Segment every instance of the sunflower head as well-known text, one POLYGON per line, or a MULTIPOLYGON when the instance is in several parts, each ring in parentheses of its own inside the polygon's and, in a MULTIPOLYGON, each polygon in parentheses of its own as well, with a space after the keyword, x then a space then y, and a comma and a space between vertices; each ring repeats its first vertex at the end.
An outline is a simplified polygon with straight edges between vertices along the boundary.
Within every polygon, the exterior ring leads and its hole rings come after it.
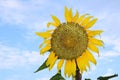
POLYGON ((58 26, 54 31, 52 35, 51 42, 51 46, 52 50, 56 53, 57 57, 58 55, 60 59, 67 59, 67 60, 76 58, 77 57, 82 55, 83 53, 87 48, 88 43, 88 39, 87 34, 84 28, 77 23, 71 22, 66 22, 68 23, 63 23, 58 26))
POLYGON ((46 64, 49 68, 49 71, 53 67, 56 61, 56 60, 60 60, 59 61, 57 65, 58 71, 62 69, 61 68, 65 62, 64 69, 64 73, 66 76, 67 74, 69 78, 71 75, 74 76, 76 75, 76 67, 77 69, 77 66, 81 73, 82 73, 87 70, 87 67, 90 68, 90 62, 96 64, 96 61, 94 57, 91 53, 91 52, 95 52, 95 53, 99 54, 99 51, 97 46, 103 46, 103 41, 95 38, 96 35, 99 35, 104 31, 100 30, 89 30, 89 28, 90 28, 96 23, 97 19, 98 18, 92 18, 94 17, 88 14, 86 14, 80 15, 77 10, 74 16, 71 8, 69 10, 66 6, 64 14, 66 22, 61 22, 56 16, 52 15, 53 22, 48 22, 47 27, 51 26, 51 25, 55 27, 55 29, 53 30, 49 30, 45 32, 36 32, 37 35, 44 38, 43 44, 42 42, 40 45, 40 54, 44 54, 44 53, 49 51, 50 53, 48 58, 47 59, 46 64))

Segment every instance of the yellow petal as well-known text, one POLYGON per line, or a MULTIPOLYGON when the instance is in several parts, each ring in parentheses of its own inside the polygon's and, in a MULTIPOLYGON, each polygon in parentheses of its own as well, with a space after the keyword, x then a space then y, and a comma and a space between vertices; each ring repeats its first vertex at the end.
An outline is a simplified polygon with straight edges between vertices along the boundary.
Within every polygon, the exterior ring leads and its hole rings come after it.
POLYGON ((53 32, 55 30, 49 30, 46 32, 53 32))
POLYGON ((78 18, 77 23, 81 23, 82 21, 85 17, 86 16, 90 14, 84 14, 82 15, 78 18))
POLYGON ((46 52, 51 49, 51 47, 49 43, 48 45, 47 45, 43 48, 40 50, 40 54, 44 54, 46 52))
POLYGON ((86 56, 88 56, 88 59, 93 63, 96 65, 97 62, 96 61, 93 55, 87 50, 86 50, 85 54, 86 52, 86 56))
POLYGON ((49 32, 36 32, 36 35, 44 38, 48 38, 52 36, 51 35, 49 32))
POLYGON ((82 21, 81 25, 84 26, 88 23, 93 16, 87 16, 87 18, 86 18, 82 21))
POLYGON ((85 52, 84 52, 82 56, 84 60, 84 63, 86 64, 86 68, 87 66, 90 70, 89 58, 89 56, 87 56, 85 52))
POLYGON ((50 65, 52 61, 55 56, 55 53, 53 52, 51 52, 47 60, 46 65, 49 66, 50 65))
POLYGON ((68 76, 69 78, 72 74, 71 69, 72 64, 71 66, 71 60, 67 60, 68 62, 68 76))
POLYGON ((94 45, 89 43, 88 46, 88 48, 94 52, 97 52, 95 53, 99 54, 99 49, 94 45))
POLYGON ((50 44, 51 40, 49 39, 44 39, 44 42, 40 44, 39 48, 41 48, 44 44, 48 45, 46 44, 50 44))
POLYGON ((79 68, 81 73, 83 73, 84 70, 85 72, 86 67, 83 60, 82 56, 81 56, 76 59, 77 61, 78 68, 79 68))
POLYGON ((66 62, 64 70, 64 73, 65 77, 67 73, 69 78, 71 74, 71 61, 70 60, 66 60, 66 62))
POLYGON ((82 67, 83 65, 82 69, 83 71, 87 71, 86 66, 87 68, 86 59, 86 58, 82 56, 81 55, 82 61, 82 67))
POLYGON ((90 31, 88 34, 89 37, 93 37, 97 35, 99 35, 104 31, 100 30, 93 30, 95 31, 90 31))
POLYGON ((39 49, 40 47, 41 49, 44 44, 44 42, 43 42, 39 45, 39 49))
POLYGON ((64 75, 66 76, 68 72, 68 67, 67 69, 68 65, 68 64, 67 59, 64 67, 64 75))
POLYGON ((50 27, 51 25, 55 27, 59 26, 54 22, 48 22, 47 25, 47 27, 50 27))
POLYGON ((69 21, 69 17, 68 19, 69 15, 69 11, 67 7, 65 5, 65 8, 64 15, 67 22, 69 21))
POLYGON ((51 70, 55 63, 58 57, 59 56, 55 56, 52 60, 51 64, 50 62, 49 70, 51 70))
POLYGON ((61 23, 60 21, 56 16, 52 15, 52 18, 58 27, 61 23))
POLYGON ((73 76, 75 77, 76 75, 76 66, 75 59, 73 59, 71 63, 71 71, 73 76))
POLYGON ((85 27, 86 29, 90 28, 95 24, 98 19, 96 18, 92 20, 87 23, 85 27))
POLYGON ((82 75, 84 70, 82 69, 81 69, 80 72, 82 75))
POLYGON ((86 30, 87 34, 88 33, 92 30, 86 30))
POLYGON ((86 60, 86 65, 90 70, 90 65, 88 60, 86 60))
POLYGON ((79 16, 79 14, 77 10, 76 13, 72 20, 72 22, 76 22, 79 16))
POLYGON ((60 70, 64 62, 64 59, 62 59, 58 62, 57 66, 58 72, 60 70))
POLYGON ((72 12, 72 7, 69 11, 67 7, 65 7, 65 11, 64 15, 67 22, 71 22, 73 17, 72 12))
POLYGON ((98 46, 103 46, 103 41, 101 40, 99 40, 95 38, 89 38, 89 42, 94 44, 98 46))
POLYGON ((69 16, 68 17, 69 21, 67 22, 71 22, 73 17, 72 10, 72 8, 70 8, 69 12, 69 16))

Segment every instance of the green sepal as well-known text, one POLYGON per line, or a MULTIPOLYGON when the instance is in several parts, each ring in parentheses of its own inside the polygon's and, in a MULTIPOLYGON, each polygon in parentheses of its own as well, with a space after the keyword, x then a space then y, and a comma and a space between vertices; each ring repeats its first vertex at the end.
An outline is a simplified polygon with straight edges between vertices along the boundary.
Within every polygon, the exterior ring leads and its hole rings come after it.
POLYGON ((61 74, 61 72, 60 72, 56 74, 51 78, 49 79, 51 80, 65 80, 65 79, 61 74))
POLYGON ((47 68, 49 66, 46 65, 47 59, 46 59, 44 63, 33 73, 35 73, 47 68))

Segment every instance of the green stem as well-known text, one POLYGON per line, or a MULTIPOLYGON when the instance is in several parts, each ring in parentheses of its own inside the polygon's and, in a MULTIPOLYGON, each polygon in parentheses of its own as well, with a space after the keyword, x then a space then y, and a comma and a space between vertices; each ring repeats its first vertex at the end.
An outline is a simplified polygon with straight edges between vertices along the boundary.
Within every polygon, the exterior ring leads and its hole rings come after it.
POLYGON ((77 67, 75 80, 82 80, 82 74, 81 74, 79 69, 77 68, 79 67, 77 67))
MULTIPOLYGON (((80 72, 80 68, 79 70, 78 65, 76 65, 76 73, 75 80, 82 80, 82 74, 80 72)), ((76 62, 75 60, 76 64, 78 63, 76 62)))

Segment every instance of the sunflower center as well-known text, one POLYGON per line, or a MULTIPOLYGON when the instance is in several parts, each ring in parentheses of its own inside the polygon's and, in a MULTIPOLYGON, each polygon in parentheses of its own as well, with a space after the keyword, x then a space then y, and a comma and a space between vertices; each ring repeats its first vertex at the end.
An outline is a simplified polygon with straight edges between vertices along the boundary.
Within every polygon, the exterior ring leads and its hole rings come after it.
POLYGON ((73 36, 68 36, 64 35, 61 39, 62 39, 62 42, 65 47, 69 49, 70 48, 74 48, 74 44, 76 44, 76 41, 71 37, 73 36))
POLYGON ((59 58, 64 59, 72 59, 82 55, 85 50, 87 49, 88 39, 87 34, 83 27, 82 28, 79 24, 71 22, 70 22, 68 23, 63 23, 57 27, 52 35, 51 42, 51 47, 52 49, 59 58))

